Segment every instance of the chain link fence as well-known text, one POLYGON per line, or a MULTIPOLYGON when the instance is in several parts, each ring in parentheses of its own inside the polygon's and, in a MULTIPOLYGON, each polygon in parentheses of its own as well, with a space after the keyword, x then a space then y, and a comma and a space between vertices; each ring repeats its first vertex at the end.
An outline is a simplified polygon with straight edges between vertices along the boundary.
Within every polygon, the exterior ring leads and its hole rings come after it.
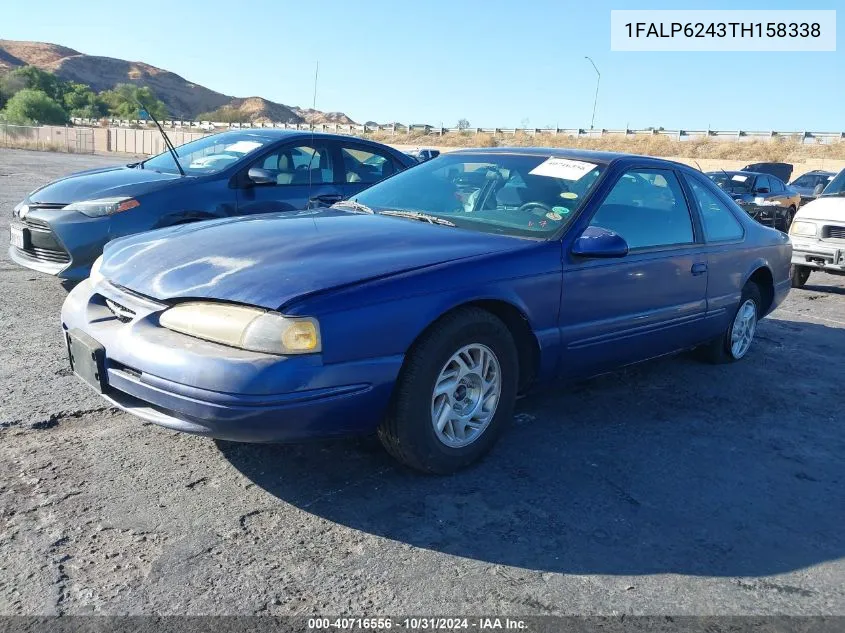
POLYGON ((44 151, 56 151, 74 153, 84 153, 93 154, 95 150, 94 137, 94 130, 90 128, 62 126, 30 126, 14 125, 0 122, 0 147, 6 148, 29 149, 44 151))

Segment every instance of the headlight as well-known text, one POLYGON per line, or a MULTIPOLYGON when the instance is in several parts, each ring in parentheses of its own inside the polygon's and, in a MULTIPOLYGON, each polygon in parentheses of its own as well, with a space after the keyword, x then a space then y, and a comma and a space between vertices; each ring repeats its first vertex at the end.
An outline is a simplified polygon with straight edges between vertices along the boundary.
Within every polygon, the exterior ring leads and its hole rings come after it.
POLYGON ((91 268, 89 275, 90 280, 93 285, 97 285, 104 280, 104 276, 100 272, 100 268, 102 264, 103 256, 101 255, 96 259, 91 268))
POLYGON ((129 210, 136 207, 140 206, 140 202, 132 198, 126 197, 113 197, 86 201, 74 202, 63 208, 66 210, 76 210, 90 217, 101 217, 129 210))
POLYGON ((322 351, 318 321, 309 317, 289 317, 259 308, 212 302, 186 302, 172 307, 161 314, 159 322, 163 327, 195 337, 252 351, 280 354, 299 354, 316 353, 322 351))
POLYGON ((814 222, 801 221, 795 220, 791 225, 789 233, 793 235, 800 236, 815 237, 817 233, 817 226, 814 222))

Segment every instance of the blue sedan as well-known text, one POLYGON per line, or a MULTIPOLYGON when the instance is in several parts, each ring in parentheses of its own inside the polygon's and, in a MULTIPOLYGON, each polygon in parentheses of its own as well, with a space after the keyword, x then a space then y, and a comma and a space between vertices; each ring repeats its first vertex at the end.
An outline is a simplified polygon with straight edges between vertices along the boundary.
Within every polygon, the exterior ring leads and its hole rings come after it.
POLYGON ((248 129, 204 137, 175 149, 176 158, 169 152, 137 163, 77 173, 37 189, 15 207, 10 228, 10 259, 23 266, 71 280, 84 279, 109 240, 157 228, 221 217, 301 209, 318 204, 329 204, 352 195, 388 176, 418 163, 414 159, 387 146, 346 136, 268 129, 248 129))
POLYGON ((163 229, 110 242, 88 278, 69 294, 61 316, 74 372, 109 401, 142 418, 171 429, 229 440, 265 442, 377 432, 387 450, 403 463, 426 472, 444 473, 463 468, 486 453, 511 421, 517 393, 544 381, 585 377, 692 347, 711 362, 734 362, 748 354, 759 319, 772 311, 789 293, 791 247, 787 235, 754 222, 706 176, 683 165, 653 158, 566 150, 504 149, 454 151, 398 174, 329 209, 226 219, 163 229))

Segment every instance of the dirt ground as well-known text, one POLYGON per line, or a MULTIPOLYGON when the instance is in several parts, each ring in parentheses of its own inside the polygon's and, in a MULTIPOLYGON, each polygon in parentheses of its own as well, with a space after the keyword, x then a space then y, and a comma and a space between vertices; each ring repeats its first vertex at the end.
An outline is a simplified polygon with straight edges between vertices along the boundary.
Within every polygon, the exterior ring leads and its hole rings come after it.
POLYGON ((373 438, 289 446, 239 445, 172 433, 112 409, 70 374, 60 333, 59 310, 67 291, 57 279, 19 268, 6 258, 10 209, 32 189, 60 175, 112 162, 113 158, 0 150, 0 555, 0 614, 467 614, 845 614, 845 279, 816 273, 762 324, 749 357, 734 366, 704 366, 685 354, 575 385, 562 385, 520 400, 515 422, 488 459, 464 473, 444 478, 419 476, 394 465, 373 438))

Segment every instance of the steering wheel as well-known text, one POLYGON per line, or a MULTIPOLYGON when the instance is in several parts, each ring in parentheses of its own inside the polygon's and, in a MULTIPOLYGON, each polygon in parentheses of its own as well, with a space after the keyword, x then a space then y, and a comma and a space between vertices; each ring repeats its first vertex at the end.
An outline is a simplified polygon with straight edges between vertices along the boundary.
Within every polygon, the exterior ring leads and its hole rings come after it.
POLYGON ((537 201, 533 201, 521 205, 518 209, 518 212, 530 212, 538 216, 544 216, 548 213, 552 212, 552 208, 543 202, 537 201))

